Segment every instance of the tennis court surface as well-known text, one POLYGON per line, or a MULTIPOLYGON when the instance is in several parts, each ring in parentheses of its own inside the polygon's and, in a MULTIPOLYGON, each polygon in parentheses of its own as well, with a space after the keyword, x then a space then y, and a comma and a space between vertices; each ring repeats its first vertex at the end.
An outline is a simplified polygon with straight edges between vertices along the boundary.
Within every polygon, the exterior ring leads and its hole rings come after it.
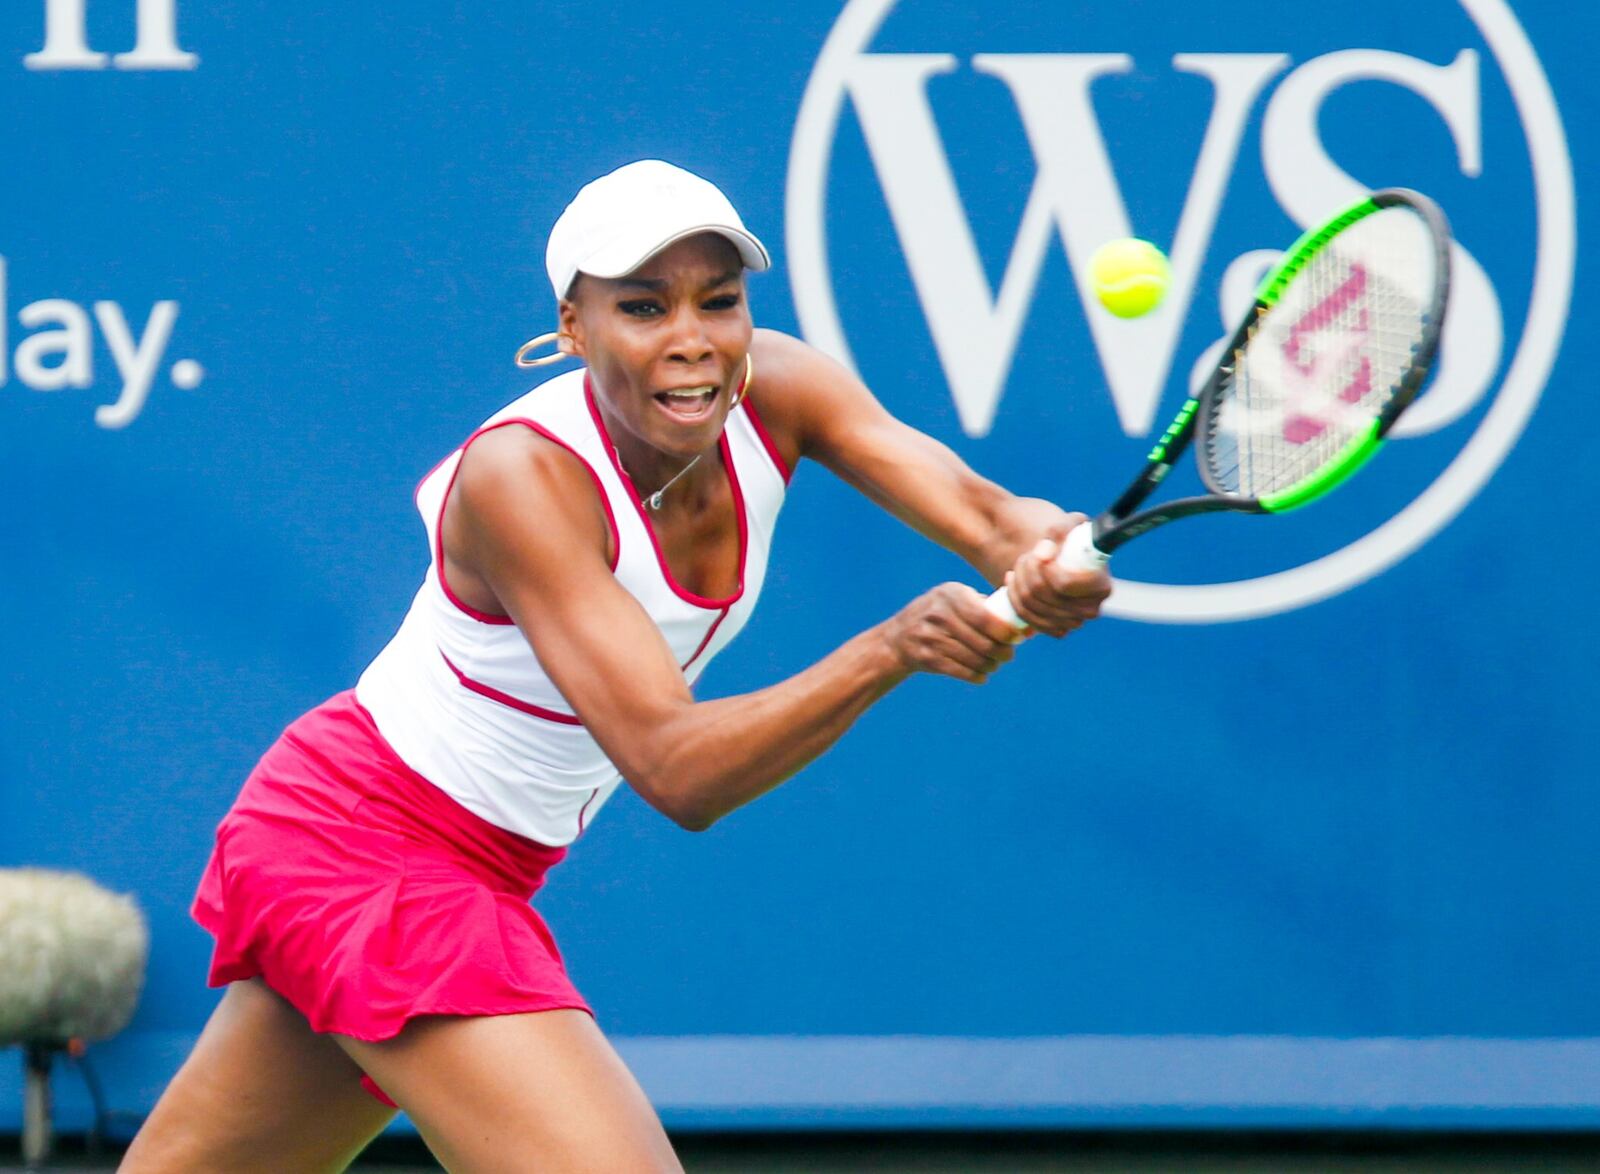
MULTIPOLYGON (((1405 1174, 1427 1171, 1443 1174, 1573 1174, 1600 1170, 1600 1135, 1427 1136, 1398 1134, 1242 1135, 1141 1135, 1081 1133, 1077 1134, 926 1134, 686 1135, 674 1139, 686 1169, 691 1174, 839 1174, 864 1170, 881 1174, 1057 1174, 1165 1174, 1172 1171, 1217 1174, 1405 1174)), ((376 1144, 351 1170, 373 1174, 419 1174, 440 1169, 414 1139, 394 1139, 376 1144)), ((61 1174, 87 1174, 116 1168, 115 1151, 89 1157, 69 1138, 46 1169, 61 1174)), ((22 1173, 16 1137, 0 1140, 0 1174, 22 1173)))

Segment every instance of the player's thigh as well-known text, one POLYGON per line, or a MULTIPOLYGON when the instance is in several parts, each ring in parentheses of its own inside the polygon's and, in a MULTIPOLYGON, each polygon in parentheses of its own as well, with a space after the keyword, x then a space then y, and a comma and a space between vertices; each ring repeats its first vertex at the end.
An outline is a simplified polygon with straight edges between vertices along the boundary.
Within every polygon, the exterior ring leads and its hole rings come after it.
POLYGON ((412 1021, 398 1037, 376 1044, 339 1037, 343 1046, 404 1109, 441 1161, 456 1174, 495 1174, 526 1171, 613 1174, 681 1170, 660 1122, 636 1081, 586 1012, 573 1009, 488 1017, 431 1017, 412 1021))
POLYGON ((361 1087, 361 1070, 330 1036, 314 1033, 302 1014, 258 980, 231 983, 188 1059, 175 1076, 127 1152, 121 1171, 197 1174, 214 1171, 228 1174, 339 1171, 395 1114, 361 1087))

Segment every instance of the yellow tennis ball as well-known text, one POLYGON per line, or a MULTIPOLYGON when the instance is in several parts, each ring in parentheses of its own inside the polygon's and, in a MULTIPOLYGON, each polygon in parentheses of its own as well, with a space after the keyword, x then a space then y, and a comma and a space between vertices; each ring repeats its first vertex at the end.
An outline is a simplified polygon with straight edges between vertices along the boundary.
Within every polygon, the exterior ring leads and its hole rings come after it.
POLYGON ((1168 260, 1156 246, 1145 240, 1126 238, 1110 241, 1100 246, 1089 260, 1090 283, 1098 299, 1105 308, 1118 317, 1135 318, 1148 313, 1157 307, 1165 296, 1171 276, 1168 260))

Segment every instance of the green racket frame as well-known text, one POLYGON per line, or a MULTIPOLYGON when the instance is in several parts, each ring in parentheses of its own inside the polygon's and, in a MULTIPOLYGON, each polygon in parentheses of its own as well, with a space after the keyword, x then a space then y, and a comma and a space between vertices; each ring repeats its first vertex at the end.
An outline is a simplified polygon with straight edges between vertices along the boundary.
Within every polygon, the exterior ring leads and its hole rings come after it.
POLYGON ((1107 555, 1133 538, 1179 518, 1210 512, 1285 513, 1322 497, 1349 478, 1377 452, 1390 429, 1418 394, 1437 354, 1450 288, 1450 231, 1444 213, 1429 198, 1408 189, 1387 189, 1372 193, 1298 239, 1260 283, 1254 302, 1198 396, 1189 398, 1147 456, 1146 465, 1112 506, 1093 521, 1092 546, 1107 555), (1139 513, 1134 512, 1166 476, 1193 438, 1197 421, 1207 419, 1234 375, 1233 365, 1262 316, 1279 302, 1291 282, 1310 260, 1342 232, 1376 211, 1404 205, 1419 216, 1432 237, 1436 278, 1421 333, 1396 393, 1366 431, 1351 439, 1337 455, 1304 480, 1262 498, 1233 494, 1217 485, 1205 460, 1197 462, 1207 494, 1173 500, 1139 513))

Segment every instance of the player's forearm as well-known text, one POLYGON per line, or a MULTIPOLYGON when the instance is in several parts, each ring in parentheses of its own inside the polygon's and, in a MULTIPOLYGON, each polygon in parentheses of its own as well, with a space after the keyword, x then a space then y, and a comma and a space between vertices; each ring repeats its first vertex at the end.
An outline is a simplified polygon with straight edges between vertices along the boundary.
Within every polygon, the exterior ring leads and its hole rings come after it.
POLYGON ((1051 531, 1069 525, 1074 519, 1054 503, 1038 498, 1021 497, 970 469, 954 452, 926 438, 921 438, 928 453, 917 478, 898 487, 898 496, 885 492, 886 503, 910 524, 969 563, 992 584, 998 585, 1020 556, 1051 531))
POLYGON ((953 453, 948 453, 917 481, 910 492, 902 488, 899 499, 883 493, 884 503, 914 528, 969 563, 992 584, 998 585, 1019 557, 1052 529, 1069 525, 1074 519, 1051 501, 1018 496, 966 467, 953 453))
POLYGON ((698 830, 772 789, 827 750, 875 702, 909 675, 879 627, 857 636, 817 664, 774 686, 739 696, 687 705, 654 730, 639 761, 624 767, 631 783, 648 801, 685 827, 698 830))

